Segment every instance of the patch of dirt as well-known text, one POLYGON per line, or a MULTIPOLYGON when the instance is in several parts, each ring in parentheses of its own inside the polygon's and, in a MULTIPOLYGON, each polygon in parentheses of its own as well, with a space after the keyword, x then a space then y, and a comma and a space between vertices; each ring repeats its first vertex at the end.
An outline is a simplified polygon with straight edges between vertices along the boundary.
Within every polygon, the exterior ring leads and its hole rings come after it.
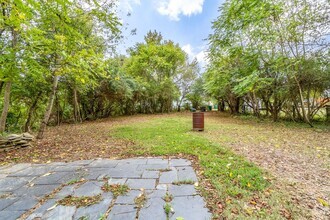
POLYGON ((99 158, 109 158, 114 159, 120 157, 126 157, 123 153, 130 142, 123 140, 115 140, 110 137, 111 133, 111 129, 126 123, 140 123, 146 120, 156 117, 164 117, 159 115, 145 116, 144 114, 131 117, 119 117, 93 121, 80 124, 64 124, 60 126, 52 127, 48 127, 44 135, 44 139, 36 141, 33 147, 14 150, 7 152, 0 152, 0 165, 4 165, 11 162, 22 163, 47 163, 59 161, 63 161, 67 162, 71 161, 92 159, 99 158))
POLYGON ((325 131, 321 132, 311 128, 289 127, 279 123, 265 122, 258 122, 255 120, 245 120, 231 117, 226 114, 207 114, 206 123, 217 124, 217 128, 213 128, 205 134, 210 140, 215 141, 224 146, 230 147, 236 153, 242 155, 252 162, 269 171, 279 181, 275 181, 279 188, 285 188, 291 195, 294 203, 298 203, 306 208, 311 210, 314 219, 330 219, 330 210, 329 206, 330 196, 330 133, 325 131))

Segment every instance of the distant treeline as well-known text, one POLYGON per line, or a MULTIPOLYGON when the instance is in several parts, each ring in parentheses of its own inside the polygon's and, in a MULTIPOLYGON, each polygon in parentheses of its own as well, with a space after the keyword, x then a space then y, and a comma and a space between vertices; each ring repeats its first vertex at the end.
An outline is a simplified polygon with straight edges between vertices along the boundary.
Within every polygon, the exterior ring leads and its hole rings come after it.
POLYGON ((0 122, 0 132, 9 132, 39 130, 38 138, 42 138, 44 130, 47 124, 60 124, 64 122, 78 122, 117 115, 141 113, 147 113, 168 112, 174 110, 174 102, 177 110, 182 109, 183 102, 189 95, 191 87, 199 72, 199 68, 196 60, 190 62, 187 55, 177 44, 169 40, 164 40, 161 34, 156 32, 149 32, 145 37, 145 41, 137 44, 128 50, 128 56, 117 56, 114 46, 122 40, 121 31, 121 24, 116 12, 116 5, 112 0, 101 5, 94 1, 80 1, 65 0, 41 1, 9 0, 0 3, 0 89, 1 95, 0 104, 2 111, 0 122))

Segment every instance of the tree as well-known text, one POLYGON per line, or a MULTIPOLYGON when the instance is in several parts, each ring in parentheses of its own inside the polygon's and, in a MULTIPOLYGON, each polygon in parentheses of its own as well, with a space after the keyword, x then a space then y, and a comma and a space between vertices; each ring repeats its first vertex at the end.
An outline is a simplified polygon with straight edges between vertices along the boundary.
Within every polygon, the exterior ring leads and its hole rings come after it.
POLYGON ((152 32, 150 30, 145 37, 145 42, 136 44, 134 47, 129 49, 130 56, 125 65, 125 71, 136 80, 139 84, 143 85, 145 96, 140 105, 142 112, 149 113, 162 112, 171 110, 173 101, 175 100, 178 95, 177 89, 174 83, 174 78, 178 74, 180 66, 184 65, 185 54, 179 46, 170 41, 163 40, 162 35, 156 31, 152 32))
POLYGON ((329 16, 330 8, 326 1, 308 1, 304 0, 292 1, 277 0, 273 1, 266 0, 258 2, 252 0, 246 1, 232 0, 226 2, 221 9, 221 14, 213 23, 214 33, 209 37, 210 45, 210 64, 206 76, 210 81, 207 87, 209 92, 215 95, 220 95, 225 99, 229 100, 231 94, 241 97, 245 100, 244 102, 251 106, 256 116, 260 115, 259 103, 262 100, 267 112, 272 114, 275 122, 281 110, 291 102, 297 112, 306 123, 310 124, 313 115, 324 103, 318 105, 315 98, 329 88, 329 75, 325 67, 329 59, 325 57, 329 50, 329 38, 325 37, 329 34, 329 16), (226 86, 217 91, 215 82, 219 82, 221 78, 226 80, 221 83, 226 86), (223 92, 224 88, 227 88, 227 93, 223 92))
POLYGON ((199 71, 200 71, 197 60, 195 59, 191 62, 190 63, 189 59, 187 55, 185 64, 179 68, 178 75, 174 78, 175 83, 179 89, 180 95, 177 101, 177 110, 180 112, 182 105, 183 101, 187 98, 187 96, 191 91, 192 86, 198 76, 199 71))

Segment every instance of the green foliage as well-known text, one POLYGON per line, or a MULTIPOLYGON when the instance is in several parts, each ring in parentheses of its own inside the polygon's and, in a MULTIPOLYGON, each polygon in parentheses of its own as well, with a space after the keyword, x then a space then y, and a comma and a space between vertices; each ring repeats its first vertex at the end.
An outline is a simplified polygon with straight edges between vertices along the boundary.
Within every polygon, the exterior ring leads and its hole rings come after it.
POLYGON ((329 94, 325 93, 330 87, 329 72, 325 63, 329 62, 329 38, 327 38, 327 28, 323 28, 325 23, 329 24, 329 7, 325 1, 315 2, 308 2, 301 0, 290 2, 282 0, 271 1, 267 0, 258 2, 252 1, 227 0, 220 9, 221 14, 213 23, 213 33, 209 37, 210 46, 209 53, 210 64, 204 76, 206 83, 207 92, 215 98, 225 100, 232 106, 233 100, 242 99, 241 105, 249 105, 256 115, 260 115, 260 108, 265 108, 268 115, 269 111, 276 121, 281 111, 289 113, 294 120, 303 120, 308 123, 325 104, 330 101, 329 94))
POLYGON ((145 43, 139 43, 129 50, 131 57, 126 60, 124 68, 128 75, 132 76, 141 86, 141 92, 143 96, 143 100, 144 104, 139 106, 141 112, 148 113, 171 111, 173 102, 178 96, 179 91, 173 79, 179 74, 179 67, 184 66, 185 54, 179 46, 170 41, 163 40, 162 34, 156 32, 148 32, 145 38, 145 43))

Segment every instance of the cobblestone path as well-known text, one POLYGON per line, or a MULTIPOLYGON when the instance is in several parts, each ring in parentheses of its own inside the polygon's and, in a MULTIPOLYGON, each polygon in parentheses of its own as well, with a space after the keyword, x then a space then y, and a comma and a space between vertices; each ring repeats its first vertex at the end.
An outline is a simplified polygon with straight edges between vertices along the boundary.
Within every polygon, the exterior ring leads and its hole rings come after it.
POLYGON ((137 158, 133 159, 115 160, 101 159, 64 163, 60 162, 45 164, 17 164, 0 167, 0 219, 64 219, 89 219, 132 220, 136 219, 145 220, 161 220, 171 219, 198 220, 211 219, 211 214, 205 206, 203 198, 197 193, 194 184, 198 180, 189 160, 181 159, 137 158), (58 202, 64 198, 89 198, 97 196, 101 199, 95 204, 77 207, 73 205, 69 206, 59 205, 58 202), (127 185, 128 189, 126 194, 115 196, 113 192, 107 192, 104 188, 105 183, 109 186, 116 184, 114 186, 127 185))

